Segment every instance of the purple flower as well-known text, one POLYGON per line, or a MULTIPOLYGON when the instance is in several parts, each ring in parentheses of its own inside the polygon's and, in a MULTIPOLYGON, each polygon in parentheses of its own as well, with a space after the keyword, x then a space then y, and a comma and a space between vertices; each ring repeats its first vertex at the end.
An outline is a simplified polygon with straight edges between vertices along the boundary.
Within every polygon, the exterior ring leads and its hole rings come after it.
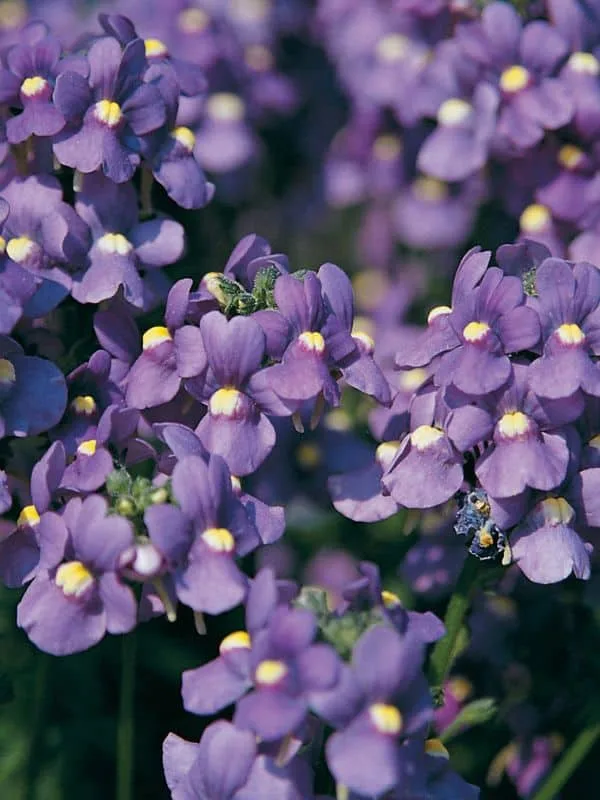
POLYGON ((127 451, 132 442, 139 421, 139 412, 135 409, 112 405, 107 407, 101 416, 91 438, 81 441, 77 447, 74 460, 67 466, 62 477, 61 486, 70 491, 80 493, 92 492, 100 488, 114 468, 113 458, 109 449, 109 445, 117 452, 124 463, 134 463, 134 458, 127 459, 127 451))
POLYGON ((316 621, 312 613, 301 609, 280 608, 273 613, 267 628, 260 632, 254 637, 250 654, 250 668, 254 689, 239 700, 236 707, 235 721, 240 727, 252 730, 257 736, 266 741, 275 741, 295 732, 305 720, 310 707, 310 696, 312 692, 331 689, 337 680, 339 671, 339 660, 333 648, 325 644, 313 644, 317 630, 316 621))
POLYGON ((218 615, 244 601, 247 590, 247 579, 235 563, 236 556, 247 554, 261 542, 256 529, 251 523, 242 504, 233 493, 230 474, 223 460, 213 455, 208 463, 198 456, 189 456, 180 460, 173 471, 172 488, 179 507, 166 504, 150 506, 145 513, 144 519, 151 542, 163 556, 178 599, 196 611, 218 615))
POLYGON ((86 79, 88 72, 88 65, 84 58, 73 56, 60 60, 61 50, 60 42, 52 36, 45 36, 32 44, 22 43, 12 46, 5 57, 5 63, 7 68, 0 70, 0 102, 5 103, 11 107, 22 109, 21 113, 9 119, 6 124, 7 139, 12 143, 20 143, 26 141, 31 135, 49 137, 61 131, 65 124, 65 118, 59 109, 52 104, 52 96, 57 76, 68 70, 86 79))
POLYGON ((21 347, 8 337, 0 336, 0 439, 9 435, 24 437, 38 434, 54 426, 61 418, 66 406, 67 398, 66 382, 62 374, 54 364, 44 359, 24 355, 21 347))
POLYGON ((100 172, 84 177, 76 203, 77 211, 88 224, 92 233, 93 243, 85 270, 79 273, 74 280, 72 292, 75 299, 83 303, 96 303, 114 296, 122 285, 126 301, 139 308, 146 308, 149 304, 148 288, 146 284, 152 272, 179 259, 184 251, 184 231, 180 224, 166 217, 158 216, 151 220, 139 222, 135 189, 132 184, 119 185, 106 178, 100 172), (141 270, 148 274, 142 277, 141 270))
POLYGON ((448 500, 458 491, 463 481, 463 449, 467 450, 481 438, 479 419, 471 419, 457 427, 454 432, 450 427, 454 416, 445 405, 438 393, 429 385, 417 394, 411 410, 411 430, 402 441, 382 479, 383 485, 398 504, 410 508, 431 508, 448 500))
POLYGON ((346 382, 365 394, 372 396, 381 404, 388 405, 391 401, 390 388, 383 374, 373 358, 375 344, 372 338, 362 330, 354 330, 354 299, 352 285, 347 275, 334 264, 326 263, 320 267, 317 275, 321 283, 322 293, 329 307, 337 319, 351 335, 356 344, 356 350, 345 359, 341 360, 338 365, 346 382))
POLYGON ((55 443, 33 467, 30 485, 32 503, 23 507, 17 520, 16 527, 0 540, 0 574, 4 583, 9 587, 19 587, 32 579, 41 568, 49 569, 57 565, 62 559, 67 536, 53 524, 53 514, 48 513, 52 499, 59 486, 65 466, 65 453, 61 443, 55 443))
POLYGON ((352 520, 363 522, 372 522, 388 518, 397 512, 399 508, 398 504, 390 494, 383 494, 381 479, 393 461, 400 445, 400 441, 385 441, 377 446, 372 463, 363 468, 330 477, 328 481, 328 487, 333 504, 337 511, 352 520))
POLYGON ((220 312, 213 311, 202 318, 200 328, 210 369, 204 384, 198 392, 190 385, 190 391, 208 405, 208 412, 198 425, 197 432, 200 439, 209 452, 220 455, 226 462, 233 474, 241 476, 253 473, 267 457, 275 445, 275 430, 264 412, 283 416, 290 413, 278 400, 261 376, 260 368, 265 354, 266 341, 262 328, 250 317, 236 317, 228 321, 220 312))
POLYGON ((68 121, 68 126, 54 139, 54 152, 59 161, 84 173, 94 172, 101 167, 106 176, 117 183, 129 181, 140 161, 139 151, 142 145, 142 138, 162 126, 165 121, 165 108, 161 94, 155 86, 141 82, 146 63, 144 44, 140 39, 133 40, 122 50, 118 41, 111 37, 102 37, 92 44, 87 54, 90 69, 89 82, 79 74, 71 71, 64 72, 57 78, 53 102, 68 121))
MULTIPOLYGON (((472 96, 472 102, 462 96, 459 86, 442 98, 436 110, 437 126, 435 130, 424 142, 417 157, 417 168, 426 174, 443 181, 454 182, 463 180, 484 167, 487 162, 490 146, 495 129, 499 98, 497 93, 489 84, 481 83, 476 88, 472 96)), ((454 70, 442 59, 435 65, 443 73, 450 73, 454 70)), ((439 79, 437 73, 432 76, 437 85, 439 79)), ((457 52, 458 59, 463 59, 462 53, 457 52)))
POLYGON ((513 531, 510 538, 513 559, 529 580, 538 583, 554 583, 565 579, 572 573, 578 578, 586 580, 590 577, 590 556, 593 549, 592 545, 581 538, 580 532, 584 535, 589 526, 597 526, 600 522, 600 508, 598 500, 600 487, 600 469, 588 469, 580 472, 561 490, 540 499, 526 517, 513 531))
MULTIPOLYGON (((357 346, 348 329, 347 319, 339 319, 331 310, 323 295, 321 282, 315 274, 310 272, 301 280, 290 275, 281 275, 275 283, 275 300, 280 313, 288 320, 292 333, 292 340, 283 355, 282 363, 269 368, 262 374, 262 385, 269 385, 291 411, 298 411, 304 402, 314 402, 321 394, 328 405, 338 406, 340 397, 340 389, 330 371, 357 360, 357 346)), ((345 301, 339 300, 345 314, 352 312, 345 301)), ((358 367, 356 378, 357 382, 361 371, 358 367)))
POLYGON ((592 358, 600 354, 600 276, 596 267, 585 263, 578 263, 572 267, 566 262, 556 259, 546 259, 537 270, 535 278, 538 295, 538 311, 542 327, 544 346, 542 357, 536 360, 529 368, 529 386, 539 397, 551 399, 569 398, 580 389, 591 395, 600 395, 600 372, 592 358))
POLYGON ((166 780, 174 800, 260 800, 264 798, 280 798, 284 800, 312 800, 312 773, 306 762, 300 757, 294 758, 283 767, 272 757, 258 753, 255 738, 250 732, 239 730, 229 722, 217 721, 205 730, 199 744, 192 743, 170 733, 163 744, 163 761, 166 780))
POLYGON ((163 745, 163 760, 165 775, 173 800, 230 800, 247 781, 256 756, 256 745, 255 738, 250 732, 238 730, 234 725, 225 721, 217 721, 209 726, 204 732, 199 744, 188 742, 171 733, 166 738, 163 745))
POLYGON ((142 339, 142 352, 131 367, 126 380, 126 402, 136 408, 152 407, 172 400, 179 390, 183 379, 201 376, 207 365, 202 336, 198 327, 183 324, 187 310, 189 293, 192 283, 191 279, 182 279, 173 286, 168 295, 165 313, 166 326, 154 326, 145 332, 142 339))
POLYGON ((219 92, 210 95, 206 101, 204 118, 195 135, 194 155, 203 168, 216 173, 225 173, 241 168, 256 158, 259 152, 259 142, 247 120, 247 110, 244 102, 238 95, 228 92, 219 92))
POLYGON ((100 496, 92 495, 84 500, 75 497, 66 505, 62 516, 52 514, 52 524, 66 542, 63 564, 48 570, 41 570, 28 588, 17 609, 17 623, 37 647, 53 655, 66 655, 87 649, 100 641, 106 633, 127 633, 134 627, 136 622, 136 602, 132 591, 121 583, 116 572, 119 555, 133 541, 133 532, 129 521, 116 516, 107 516, 107 504, 100 496))
POLYGON ((542 403, 528 388, 528 367, 516 362, 513 366, 513 376, 507 387, 494 402, 491 418, 493 422, 493 442, 476 461, 475 472, 485 491, 494 498, 508 498, 523 493, 527 487, 548 491, 559 485, 565 477, 569 460, 569 450, 566 439, 560 428, 577 417, 583 408, 582 399, 575 396, 552 402, 542 403))
POLYGON ((71 287, 73 270, 83 265, 89 245, 89 230, 70 205, 63 202, 61 184, 54 178, 46 176, 32 176, 27 178, 14 178, 2 191, 2 196, 8 204, 9 214, 4 216, 2 231, 6 254, 16 267, 31 273, 40 285, 37 291, 24 307, 24 314, 33 317, 42 316, 54 308, 68 293, 71 287))
POLYGON ((552 77, 567 53, 567 46, 558 31, 547 22, 535 21, 523 27, 517 11, 508 4, 495 1, 483 10, 480 21, 458 27, 457 40, 464 57, 479 66, 482 79, 498 88, 501 100, 495 138, 495 149, 504 154, 520 153, 541 141, 546 130, 553 130, 568 124, 573 114, 573 106, 566 88, 559 79, 552 77))
POLYGON ((337 782, 360 794, 376 796, 389 791, 399 784, 408 754, 403 744, 413 738, 423 738, 427 726, 433 716, 428 686, 421 672, 422 652, 410 646, 411 640, 405 639, 390 627, 378 625, 364 633, 355 646, 352 657, 352 680, 358 689, 351 701, 351 721, 331 736, 326 745, 327 763, 337 782))
POLYGON ((482 396, 499 389, 507 384, 511 374, 511 363, 507 355, 534 347, 539 339, 539 320, 535 311, 525 305, 525 294, 520 280, 513 276, 504 276, 500 269, 493 267, 487 270, 478 286, 468 295, 464 296, 453 306, 449 321, 458 340, 458 345, 442 356, 435 372, 434 381, 439 385, 452 385, 469 396, 482 396))

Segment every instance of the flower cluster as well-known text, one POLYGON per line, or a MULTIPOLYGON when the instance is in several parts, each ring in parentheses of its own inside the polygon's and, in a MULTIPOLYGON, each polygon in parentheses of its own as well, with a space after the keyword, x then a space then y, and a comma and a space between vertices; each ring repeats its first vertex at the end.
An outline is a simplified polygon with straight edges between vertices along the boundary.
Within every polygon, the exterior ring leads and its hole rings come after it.
MULTIPOLYGON (((475 767, 445 749, 455 736, 498 715, 500 736, 487 743, 488 785, 510 778, 521 797, 531 796, 572 731, 570 702, 548 685, 531 649, 537 626, 572 637, 577 653, 560 655, 565 674, 594 713, 597 627, 592 587, 566 578, 593 579, 593 551, 600 524, 600 235, 597 216, 600 15, 578 0, 548 0, 519 13, 509 3, 450 0, 320 0, 314 9, 297 0, 127 0, 97 16, 75 18, 71 4, 5 1, 0 11, 0 581, 17 592, 15 637, 55 657, 112 647, 113 635, 142 639, 147 631, 188 628, 189 660, 175 670, 185 711, 204 718, 192 743, 171 732, 163 744, 164 777, 174 800, 326 799, 417 798, 476 800, 475 767), (460 260, 447 306, 439 279, 458 244, 491 239, 497 255, 475 246, 460 260), (315 220, 324 198, 331 206, 363 205, 355 248, 353 212, 315 220), (305 239, 307 224, 322 231, 337 263, 324 262, 305 239), (275 245, 249 231, 264 226, 275 245), (414 323, 432 303, 425 328, 414 323)), ((124 657, 121 713, 134 682, 124 657)), ((178 728, 170 716, 160 735, 178 728)))
POLYGON ((599 16, 579 2, 524 4, 524 19, 509 2, 490 2, 480 11, 475 3, 436 2, 389 4, 374 0, 364 3, 320 1, 317 26, 349 100, 350 118, 333 140, 325 170, 326 194, 333 207, 366 202, 360 240, 367 259, 384 267, 393 266, 393 242, 426 249, 452 247, 467 241, 481 205, 499 212, 518 235, 544 242, 556 256, 598 261, 597 187, 599 174, 595 146, 600 116, 600 66, 597 55, 600 32, 599 16))
POLYGON ((505 562, 514 561, 531 581, 551 584, 572 574, 589 579, 591 542, 600 523, 597 507, 600 474, 594 454, 598 430, 597 412, 600 387, 598 328, 600 321, 600 273, 588 262, 568 262, 551 256, 547 250, 521 245, 505 245, 497 253, 498 266, 489 266, 491 253, 475 248, 464 256, 454 278, 451 306, 436 306, 428 313, 428 327, 397 350, 396 365, 408 375, 421 369, 419 385, 408 404, 402 387, 385 415, 396 439, 382 441, 370 466, 329 479, 335 507, 354 520, 376 520, 394 514, 399 507, 428 509, 458 497, 460 505, 454 530, 465 537, 471 553, 486 560, 504 551, 505 562))

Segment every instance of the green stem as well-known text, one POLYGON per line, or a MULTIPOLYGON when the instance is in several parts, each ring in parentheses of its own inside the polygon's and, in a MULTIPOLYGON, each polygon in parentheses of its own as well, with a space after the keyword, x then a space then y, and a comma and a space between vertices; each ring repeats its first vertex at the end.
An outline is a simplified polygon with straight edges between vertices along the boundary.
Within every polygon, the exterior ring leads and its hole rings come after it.
POLYGON ((450 599, 444 619, 446 634, 436 644, 432 652, 429 665, 429 679, 433 688, 441 688, 451 668, 454 659, 457 640, 466 614, 469 608, 473 592, 476 586, 479 573, 479 561, 474 557, 467 555, 454 592, 450 599))
POLYGON ((32 800, 36 795, 36 786, 41 763, 43 763, 40 752, 42 744, 44 731, 44 720, 46 709, 46 703, 49 696, 48 687, 48 678, 50 657, 45 652, 37 651, 35 655, 35 672, 32 716, 30 724, 30 735, 28 746, 26 769, 26 780, 24 794, 25 800, 32 800))
POLYGON ((552 800, 557 797, 560 791, 573 773, 584 759, 600 735, 600 722, 586 728, 582 731, 565 752, 541 787, 533 796, 532 800, 552 800))
POLYGON ((122 646, 122 653, 119 712, 117 736, 117 769, 116 800, 133 800, 134 746, 135 679, 136 645, 136 637, 133 633, 123 637, 122 646))

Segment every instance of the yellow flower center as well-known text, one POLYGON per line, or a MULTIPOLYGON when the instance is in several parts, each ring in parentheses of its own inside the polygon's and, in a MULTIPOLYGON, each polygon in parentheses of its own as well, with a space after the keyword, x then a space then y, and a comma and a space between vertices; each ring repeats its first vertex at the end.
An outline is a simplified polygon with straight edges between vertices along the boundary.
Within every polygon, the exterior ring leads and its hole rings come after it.
POLYGON ((463 330, 463 337, 467 342, 472 343, 478 342, 485 338, 490 329, 489 325, 485 322, 473 321, 468 323, 463 330))
POLYGON ((448 126, 459 125, 468 118, 472 111, 472 107, 470 103, 460 98, 450 98, 442 103, 437 112, 437 119, 439 124, 448 126))
POLYGON ((154 326, 147 330, 142 337, 142 347, 144 351, 152 349, 167 341, 171 341, 172 337, 168 329, 163 326, 154 326))
POLYGON ((149 38, 144 40, 145 52, 146 57, 150 58, 155 57, 164 57, 168 55, 168 49, 164 43, 160 40, 155 38, 149 38))
POLYGON ((376 449, 375 456, 377 461, 384 470, 388 468, 397 452, 400 443, 397 441, 388 441, 380 443, 376 449))
POLYGON ((503 71, 500 77, 500 86, 503 91, 507 93, 515 93, 525 88, 528 84, 530 77, 528 70, 521 65, 513 65, 503 71))
POLYGON ((600 434, 598 434, 593 437, 592 437, 588 443, 588 447, 589 446, 595 449, 599 449, 600 451, 600 434))
POLYGON ((501 435, 507 438, 516 438, 529 432, 530 426, 530 420, 523 412, 517 411, 505 413, 498 422, 498 430, 501 435))
POLYGON ((463 702, 473 693, 473 687, 470 681, 464 677, 460 676, 451 678, 448 683, 448 687, 453 696, 457 699, 458 702, 463 702))
POLYGON ((585 341, 585 334, 577 324, 569 323, 571 324, 567 323, 560 325, 556 332, 556 334, 561 343, 565 345, 578 345, 585 341))
POLYGON ((77 452, 83 455, 90 456, 95 454, 97 447, 97 442, 95 439, 86 440, 81 442, 77 448, 77 452))
POLYGON ((27 236, 20 236, 9 240, 6 246, 6 252, 11 259, 17 263, 22 263, 31 255, 35 248, 35 242, 27 236))
POLYGON ((72 561, 63 564, 58 568, 55 579, 56 585, 60 587, 65 595, 79 597, 94 583, 94 577, 81 561, 72 561))
POLYGON ((257 72, 265 72, 271 69, 274 64, 274 59, 270 50, 266 46, 255 44, 246 48, 244 55, 245 62, 251 69, 257 72))
POLYGON ((214 416, 222 415, 228 417, 233 417, 241 408, 243 404, 243 394, 235 388, 225 387, 217 390, 210 398, 209 403, 209 411, 214 416))
POLYGON ((427 176, 421 176, 414 181, 412 185, 413 191, 417 198, 422 201, 432 203, 437 203, 441 202, 447 198, 449 192, 447 184, 435 178, 427 176))
POLYGON ((373 354, 375 347, 375 343, 373 338, 367 333, 363 331, 359 330, 353 331, 352 336, 353 338, 362 344, 365 350, 369 354, 373 354))
POLYGON ((325 349, 325 342, 321 332, 315 332, 305 331, 297 338, 305 350, 322 354, 325 349))
POLYGON ((219 647, 219 652, 221 655, 226 652, 239 649, 249 649, 251 646, 251 639, 249 634, 245 631, 237 631, 230 634, 223 639, 219 647))
POLYGON ((440 758, 449 759, 449 753, 439 738, 432 738, 425 741, 425 752, 429 755, 440 758))
POLYGON ((270 686, 275 684, 282 680, 288 673, 288 668, 281 660, 267 659, 259 663, 256 669, 255 676, 256 683, 266 686, 270 686))
POLYGON ((122 112, 118 103, 106 99, 104 99, 96 103, 94 113, 99 122, 106 124, 110 128, 115 128, 120 122, 122 118, 122 112))
POLYGON ((378 160, 387 162, 395 160, 402 152, 402 142, 400 138, 393 134, 382 134, 376 138, 373 147, 373 154, 378 160))
POLYGON ((368 710, 370 719, 379 733, 391 735, 397 735, 402 730, 403 720, 400 711, 394 706, 382 703, 376 703, 369 706, 368 710))
POLYGON ((211 550, 222 553, 231 553, 235 548, 235 542, 234 538, 228 529, 224 528, 208 528, 202 534, 202 538, 211 550))
POLYGON ((375 48, 375 52, 380 61, 390 63, 394 63, 402 60, 405 56, 408 50, 409 44, 409 40, 407 36, 399 33, 390 33, 380 39, 377 43, 375 48))
POLYGON ((588 74, 594 76, 600 75, 600 62, 592 53, 579 51, 573 53, 568 60, 568 66, 576 72, 588 74))
POLYGON ((566 499, 562 497, 556 498, 548 498, 540 502, 537 508, 543 515, 545 524, 551 526, 556 526, 564 524, 570 524, 575 516, 575 512, 566 499))
POLYGON ((5 30, 15 29, 21 26, 27 19, 28 15, 28 11, 25 4, 22 0, 3 0, 0 3, 0 29, 5 30))
POLYGON ((558 163, 568 169, 573 169, 578 166, 584 156, 583 150, 571 144, 566 144, 561 147, 558 154, 558 163))
POLYGON ((6 241, 4 237, 0 236, 0 253, 4 253, 6 249, 6 241))
POLYGON ((13 363, 7 359, 0 358, 0 385, 4 385, 13 384, 16 380, 16 373, 13 363))
POLYGON ((208 99, 206 106, 207 113, 213 120, 223 122, 235 122, 243 119, 245 112, 245 105, 240 97, 232 93, 223 92, 214 94, 208 99))
POLYGON ((316 444, 312 442, 301 442, 296 451, 296 458, 298 463, 301 468, 308 471, 316 468, 321 463, 322 457, 322 453, 320 447, 316 444))
POLYGON ((452 313, 452 308, 446 305, 440 305, 442 306, 437 306, 431 309, 428 315, 427 320, 428 324, 438 317, 452 313))
POLYGON ((421 386, 427 378, 427 371, 421 367, 408 370, 398 373, 398 387, 407 392, 413 392, 421 386))
POLYGON ((443 431, 435 427, 427 425, 420 425, 410 434, 411 444, 418 450, 422 451, 434 446, 444 435, 443 431))
POLYGON ((171 133, 172 138, 182 145, 190 154, 193 151, 196 139, 195 134, 188 128, 184 126, 177 126, 171 133))
POLYGON ((26 505, 21 511, 16 522, 18 527, 24 527, 28 526, 32 527, 36 525, 40 522, 40 516, 34 505, 26 505))
POLYGON ((193 7, 182 10, 177 17, 178 26, 183 32, 192 34, 201 32, 206 29, 210 21, 208 14, 202 9, 193 7))
POLYGON ((230 0, 229 10, 232 16, 241 22, 257 22, 265 18, 271 8, 271 4, 270 0, 230 0))
POLYGON ((402 605, 400 599, 396 594, 392 592, 384 589, 381 593, 381 597, 383 604, 386 609, 391 609, 396 608, 402 605))
POLYGON ((76 412, 88 416, 94 413, 97 407, 94 398, 89 395, 83 396, 81 395, 74 398, 71 404, 72 409, 76 412))
POLYGON ((40 76, 34 76, 25 79, 21 85, 21 93, 27 97, 31 98, 42 93, 48 86, 47 80, 40 76))
POLYGON ((119 233, 106 233, 97 242, 99 249, 104 253, 110 255, 119 254, 117 255, 126 256, 132 251, 133 246, 123 234, 119 233))
POLYGON ((528 233, 537 233, 546 227, 549 223, 551 219, 551 215, 547 207, 540 204, 535 203, 526 207, 522 213, 519 222, 522 231, 528 233))

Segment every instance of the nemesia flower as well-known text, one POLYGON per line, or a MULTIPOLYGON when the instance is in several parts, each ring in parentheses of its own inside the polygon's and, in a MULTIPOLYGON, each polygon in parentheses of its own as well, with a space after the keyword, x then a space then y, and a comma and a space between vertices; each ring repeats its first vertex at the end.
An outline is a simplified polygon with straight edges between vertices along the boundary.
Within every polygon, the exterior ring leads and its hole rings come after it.
POLYGON ((228 321, 220 312, 212 311, 201 319, 200 328, 210 370, 200 392, 191 391, 208 406, 208 411, 197 427, 198 436, 208 451, 222 457, 234 475, 243 476, 255 471, 270 453, 275 443, 275 430, 264 412, 284 416, 290 413, 260 379, 260 369, 265 353, 266 340, 261 327, 251 318, 237 317, 228 321))
POLYGON ((59 41, 49 34, 32 44, 15 44, 6 55, 5 67, 0 72, 0 101, 14 108, 22 109, 20 113, 8 120, 6 126, 7 138, 12 143, 25 142, 31 135, 49 137, 58 133, 65 126, 65 118, 51 100, 57 76, 68 69, 86 79, 88 72, 88 64, 83 57, 72 56, 61 59, 61 46, 59 41))
POLYGON ((37 357, 24 355, 22 348, 15 341, 4 336, 0 336, 0 438, 10 435, 22 437, 38 434, 54 426, 60 419, 66 407, 67 393, 65 380, 59 369, 51 362, 37 357))
POLYGON ((346 323, 329 310, 322 294, 322 284, 317 276, 310 272, 301 279, 288 275, 279 276, 275 284, 275 300, 279 311, 288 320, 292 333, 292 340, 283 355, 281 363, 265 370, 262 376, 262 384, 270 386, 273 390, 291 410, 298 411, 304 401, 315 401, 321 394, 327 404, 335 406, 339 404, 340 390, 330 371, 354 360, 357 354, 357 344, 351 336, 346 323))
POLYGON ((140 309, 149 306, 148 291, 140 271, 152 272, 179 259, 184 251, 184 234, 182 226, 173 220, 161 216, 145 221, 139 222, 135 189, 131 184, 115 184, 100 173, 84 176, 76 201, 76 209, 89 226, 92 233, 93 242, 85 268, 76 275, 72 289, 73 297, 80 303, 96 303, 114 296, 121 286, 128 302, 140 309))
POLYGON ((600 354, 597 327, 600 323, 600 277, 596 268, 589 264, 579 263, 573 266, 555 259, 548 259, 537 268, 535 278, 538 295, 538 312, 542 326, 544 349, 542 356, 530 366, 528 381, 533 391, 542 398, 555 399, 571 397, 579 388, 591 395, 600 395, 600 372, 591 357, 600 354))
POLYGON ((65 465, 65 453, 61 443, 54 443, 32 469, 30 489, 32 502, 21 509, 14 529, 0 540, 0 576, 7 587, 19 587, 32 579, 40 569, 54 567, 62 560, 67 535, 54 524, 53 515, 49 511, 53 496, 59 486, 65 465))
POLYGON ((116 571, 119 554, 134 540, 130 523, 123 518, 107 515, 107 505, 104 499, 94 494, 83 500, 76 498, 69 501, 62 516, 53 515, 53 526, 61 533, 66 544, 63 563, 50 569, 40 570, 22 598, 17 610, 17 624, 24 629, 30 639, 37 647, 53 655, 66 655, 87 649, 100 641, 106 633, 126 633, 136 625, 136 602, 132 591, 121 583, 116 571))
POLYGON ((553 583, 563 580, 572 573, 577 577, 586 580, 590 578, 590 557, 593 547, 581 537, 578 530, 584 535, 588 526, 596 526, 600 518, 598 512, 598 492, 600 477, 600 469, 587 469, 576 474, 567 485, 556 489, 553 493, 540 499, 526 517, 511 533, 511 548, 513 558, 523 573, 532 581, 538 583, 553 583))
POLYGON ((457 31, 457 42, 462 53, 479 67, 482 79, 494 85, 500 94, 501 101, 494 145, 497 151, 503 154, 519 152, 535 145, 542 139, 545 130, 553 130, 568 124, 573 114, 573 107, 566 88, 554 75, 567 53, 568 48, 560 33, 548 23, 536 20, 523 26, 517 11, 508 4, 493 2, 482 11, 481 20, 460 26, 457 31))
POLYGON ((400 783, 405 758, 410 757, 402 744, 413 737, 424 739, 424 732, 433 714, 428 690, 421 672, 421 653, 408 645, 399 634, 390 627, 377 625, 362 635, 354 648, 352 658, 352 673, 359 688, 358 703, 354 700, 354 712, 351 722, 328 738, 326 746, 327 763, 337 781, 362 795, 376 796, 392 789, 400 783))
POLYGON ((188 456, 178 462, 172 474, 172 490, 179 507, 167 504, 154 505, 147 509, 144 518, 150 540, 165 559, 177 598, 196 611, 217 614, 234 607, 245 600, 248 580, 235 563, 236 556, 246 554, 259 544, 260 539, 243 506, 233 493, 230 474, 223 460, 214 454, 207 464, 199 456, 188 456))
POLYGON ((158 405, 172 400, 178 392, 183 379, 197 377, 204 371, 207 365, 207 360, 200 330, 195 326, 184 324, 188 303, 188 297, 192 282, 191 279, 182 279, 171 288, 167 300, 165 312, 166 326, 155 326, 147 330, 142 336, 142 352, 131 366, 126 379, 126 400, 129 405, 139 408, 158 405))
POLYGON ((106 176, 117 183, 126 182, 132 177, 140 161, 141 137, 158 129, 165 122, 165 107, 157 87, 142 82, 142 73, 145 67, 145 53, 143 40, 137 39, 130 42, 123 50, 117 40, 111 37, 101 37, 92 44, 87 54, 90 69, 89 80, 72 71, 63 72, 56 81, 53 102, 69 123, 55 138, 53 146, 55 155, 61 163, 85 173, 93 172, 101 168, 106 176))

